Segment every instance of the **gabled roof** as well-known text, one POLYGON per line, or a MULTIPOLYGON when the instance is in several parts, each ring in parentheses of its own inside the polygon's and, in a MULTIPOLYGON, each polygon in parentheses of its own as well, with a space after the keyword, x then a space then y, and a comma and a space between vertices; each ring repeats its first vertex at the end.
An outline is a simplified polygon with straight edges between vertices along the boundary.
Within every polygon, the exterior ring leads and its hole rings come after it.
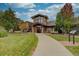
POLYGON ((44 17, 47 19, 48 19, 48 16, 40 14, 37 14, 31 17, 33 19, 39 16, 44 17))

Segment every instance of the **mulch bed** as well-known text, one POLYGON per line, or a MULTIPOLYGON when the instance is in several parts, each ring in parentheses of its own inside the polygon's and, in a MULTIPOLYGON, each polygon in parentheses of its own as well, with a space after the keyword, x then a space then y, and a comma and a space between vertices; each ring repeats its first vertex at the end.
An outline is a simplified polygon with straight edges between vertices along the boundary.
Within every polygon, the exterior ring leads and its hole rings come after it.
POLYGON ((65 41, 58 41, 65 46, 79 46, 79 42, 75 42, 75 44, 73 44, 72 40, 71 42, 65 41))

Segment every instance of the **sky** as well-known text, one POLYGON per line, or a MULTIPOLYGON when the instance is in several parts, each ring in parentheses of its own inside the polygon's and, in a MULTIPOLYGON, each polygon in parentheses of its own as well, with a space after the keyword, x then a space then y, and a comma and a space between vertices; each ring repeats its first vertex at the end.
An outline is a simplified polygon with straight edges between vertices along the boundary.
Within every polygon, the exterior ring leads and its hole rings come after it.
MULTIPOLYGON (((57 14, 64 5, 64 3, 0 3, 0 10, 6 11, 4 10, 6 10, 10 7, 14 12, 17 18, 20 18, 21 20, 28 21, 32 21, 31 17, 37 14, 41 14, 46 15, 48 16, 50 21, 56 20, 56 16, 57 14)), ((72 3, 73 9, 73 13, 74 11, 75 16, 79 16, 79 4, 78 3, 74 3, 73 5, 72 3)))

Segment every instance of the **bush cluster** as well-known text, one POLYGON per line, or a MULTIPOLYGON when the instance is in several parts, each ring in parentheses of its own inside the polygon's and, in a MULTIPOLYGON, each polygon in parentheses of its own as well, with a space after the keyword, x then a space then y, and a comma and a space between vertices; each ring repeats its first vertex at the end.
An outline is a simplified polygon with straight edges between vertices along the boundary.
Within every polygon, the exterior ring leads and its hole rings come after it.
POLYGON ((8 34, 6 30, 2 27, 0 25, 0 37, 4 37, 8 36, 8 34))

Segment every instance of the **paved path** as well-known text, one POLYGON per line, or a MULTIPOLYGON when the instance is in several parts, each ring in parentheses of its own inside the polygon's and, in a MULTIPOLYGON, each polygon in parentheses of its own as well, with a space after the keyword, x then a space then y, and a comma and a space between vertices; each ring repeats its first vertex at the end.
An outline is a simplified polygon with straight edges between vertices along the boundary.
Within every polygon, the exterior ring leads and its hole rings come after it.
POLYGON ((33 55, 34 56, 72 56, 72 54, 61 44, 57 41, 46 35, 42 33, 37 34, 36 32, 36 34, 37 36, 39 40, 38 39, 38 44, 36 49, 33 55))

